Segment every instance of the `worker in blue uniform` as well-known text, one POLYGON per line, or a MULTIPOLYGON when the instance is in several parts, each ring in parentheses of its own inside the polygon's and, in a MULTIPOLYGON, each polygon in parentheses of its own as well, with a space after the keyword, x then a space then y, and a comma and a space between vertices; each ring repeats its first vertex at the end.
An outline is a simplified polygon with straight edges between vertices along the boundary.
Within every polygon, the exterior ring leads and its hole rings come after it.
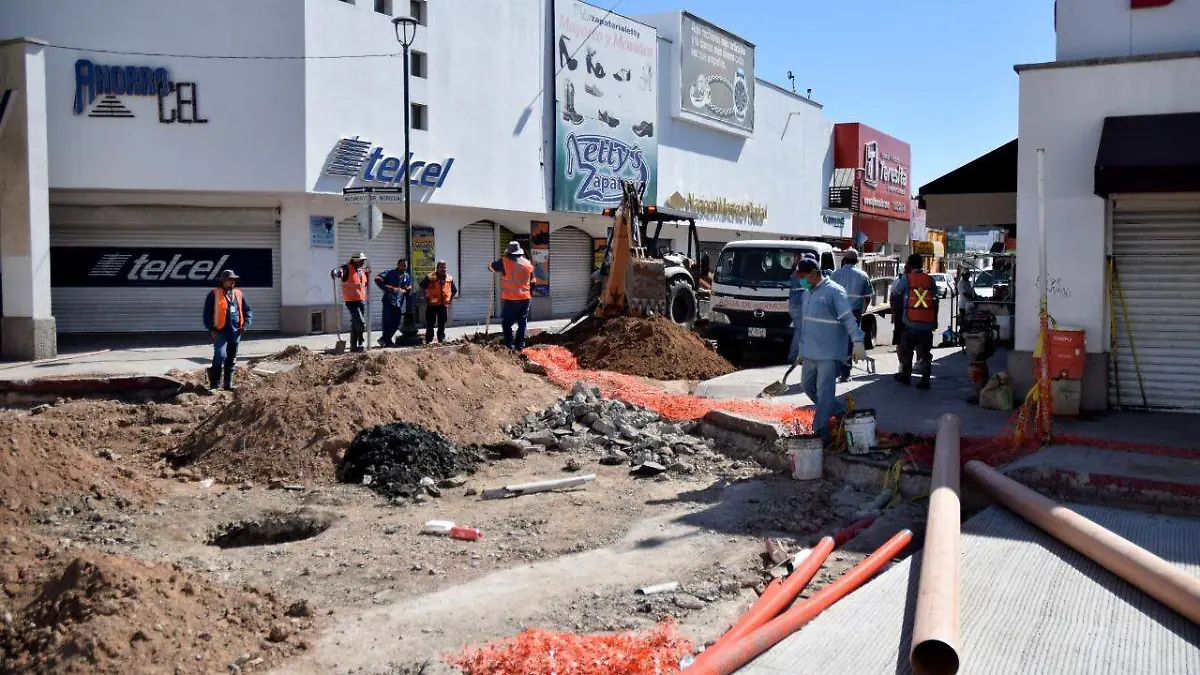
POLYGON ((829 436, 829 418, 840 411, 841 406, 836 397, 836 381, 842 366, 849 357, 858 362, 866 357, 862 331, 856 322, 844 289, 835 282, 822 275, 819 265, 813 260, 803 259, 796 266, 800 286, 805 289, 802 307, 800 352, 799 357, 802 361, 802 387, 815 406, 814 433, 827 440, 829 436), (847 354, 848 335, 853 348, 847 354))
MULTIPOLYGON (((841 267, 830 276, 831 280, 842 286, 846 294, 857 325, 861 328, 863 315, 873 298, 873 291, 870 279, 867 274, 856 266, 859 261, 859 252, 853 248, 844 250, 841 267)), ((843 364, 840 374, 840 381, 845 382, 850 380, 851 367, 848 362, 843 364)))
POLYGON ((800 348, 802 332, 803 303, 806 291, 802 284, 798 266, 799 261, 805 259, 816 262, 816 257, 811 254, 803 254, 793 266, 793 273, 790 279, 790 288, 788 302, 788 309, 792 322, 793 334, 789 350, 788 359, 788 364, 797 364, 800 357, 800 348))

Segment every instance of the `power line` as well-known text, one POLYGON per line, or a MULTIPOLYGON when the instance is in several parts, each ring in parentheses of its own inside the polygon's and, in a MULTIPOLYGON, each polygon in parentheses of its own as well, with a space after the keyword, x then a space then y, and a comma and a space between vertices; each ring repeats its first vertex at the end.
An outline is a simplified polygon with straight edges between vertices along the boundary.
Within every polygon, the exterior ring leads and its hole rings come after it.
POLYGON ((210 60, 251 60, 274 61, 319 60, 359 59, 380 58, 393 58, 401 56, 400 52, 392 53, 334 55, 300 55, 276 56, 254 55, 208 55, 144 52, 91 48, 49 44, 48 48, 61 50, 114 55, 147 57, 210 60))

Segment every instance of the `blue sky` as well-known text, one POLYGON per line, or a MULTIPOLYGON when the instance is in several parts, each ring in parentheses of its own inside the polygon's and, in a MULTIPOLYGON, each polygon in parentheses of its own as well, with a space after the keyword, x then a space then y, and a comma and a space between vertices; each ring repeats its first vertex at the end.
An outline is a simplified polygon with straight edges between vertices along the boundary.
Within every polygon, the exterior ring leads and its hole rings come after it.
POLYGON ((1054 60, 1053 0, 1006 0, 1002 2, 962 0, 588 0, 625 16, 685 9, 756 44, 756 76, 790 87, 786 75, 791 69, 798 93, 813 88, 813 98, 825 106, 826 114, 835 122, 862 122, 911 144, 913 153, 912 190, 978 156, 1017 137, 1018 80, 1012 65, 1054 60))

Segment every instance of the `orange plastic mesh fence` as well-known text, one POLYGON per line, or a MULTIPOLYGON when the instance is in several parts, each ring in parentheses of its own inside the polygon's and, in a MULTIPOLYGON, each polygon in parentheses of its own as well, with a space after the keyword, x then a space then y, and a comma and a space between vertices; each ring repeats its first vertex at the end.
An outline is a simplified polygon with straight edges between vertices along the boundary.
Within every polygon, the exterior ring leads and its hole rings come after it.
POLYGON ((714 410, 743 414, 760 420, 782 424, 793 434, 811 433, 813 414, 812 408, 797 407, 760 400, 718 400, 683 394, 668 394, 636 377, 607 371, 581 370, 574 356, 566 348, 559 346, 539 346, 525 349, 524 353, 530 360, 545 368, 549 379, 560 386, 571 387, 578 379, 599 387, 605 397, 617 399, 647 408, 672 421, 695 420, 714 410))
POLYGON ((467 649, 463 654, 447 656, 447 660, 468 675, 649 675, 678 674, 679 659, 692 652, 692 644, 680 635, 676 624, 669 619, 644 632, 582 635, 537 629, 526 630, 514 636, 467 649))

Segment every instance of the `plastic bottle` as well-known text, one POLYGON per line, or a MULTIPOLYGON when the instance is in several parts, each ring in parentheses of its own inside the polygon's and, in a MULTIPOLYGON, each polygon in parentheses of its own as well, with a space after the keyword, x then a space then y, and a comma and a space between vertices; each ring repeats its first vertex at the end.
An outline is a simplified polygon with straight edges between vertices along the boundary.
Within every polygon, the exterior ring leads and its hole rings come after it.
POLYGON ((455 526, 450 529, 449 534, 452 538, 467 541, 475 541, 483 538, 483 534, 481 530, 473 527, 459 526, 455 526))
POLYGON ((443 520, 432 520, 426 522, 423 528, 423 532, 427 534, 440 535, 449 535, 457 527, 453 521, 443 520))

